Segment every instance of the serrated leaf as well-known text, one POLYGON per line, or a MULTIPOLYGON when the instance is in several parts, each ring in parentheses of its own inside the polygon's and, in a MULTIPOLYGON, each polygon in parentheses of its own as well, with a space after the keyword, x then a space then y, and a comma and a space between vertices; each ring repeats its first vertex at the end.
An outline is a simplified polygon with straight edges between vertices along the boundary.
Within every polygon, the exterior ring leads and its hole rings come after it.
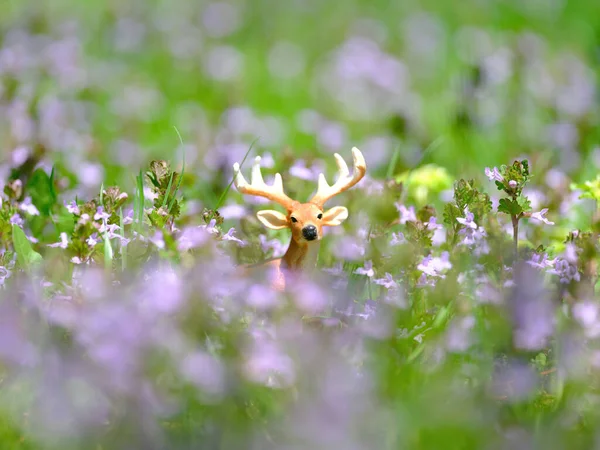
POLYGON ((526 212, 531 210, 531 203, 529 199, 525 196, 522 195, 517 198, 517 201, 522 210, 522 211, 526 212))
POLYGON ((13 245, 17 256, 17 260, 19 264, 24 270, 28 270, 33 267, 42 263, 43 259, 41 255, 35 251, 33 249, 30 242, 22 229, 13 223, 12 231, 13 245))
POLYGON ((512 216, 516 216, 523 212, 521 205, 516 201, 504 198, 499 200, 498 212, 502 212, 512 216))

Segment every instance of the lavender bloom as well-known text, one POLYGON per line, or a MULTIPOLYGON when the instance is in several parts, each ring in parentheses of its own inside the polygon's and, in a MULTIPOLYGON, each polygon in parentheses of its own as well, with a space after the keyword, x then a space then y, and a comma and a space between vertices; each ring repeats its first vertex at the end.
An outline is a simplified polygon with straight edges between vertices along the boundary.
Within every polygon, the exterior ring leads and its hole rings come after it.
POLYGON ((235 230, 233 227, 229 229, 227 233, 221 236, 221 239, 224 240, 229 241, 233 241, 237 243, 241 246, 245 246, 246 242, 234 236, 235 230))
POLYGON ((24 223, 24 221, 18 213, 14 213, 11 217, 10 219, 10 223, 13 225, 18 225, 16 226, 22 227, 24 223))
POLYGON ((394 280, 391 274, 386 272, 384 278, 376 279, 373 280, 374 283, 383 286, 387 289, 394 289, 398 287, 397 283, 394 280))
POLYGON ((68 238, 66 233, 64 232, 63 231, 60 235, 60 242, 52 244, 48 244, 48 247, 55 247, 53 248, 59 247, 63 249, 66 249, 68 245, 68 238))
POLYGON ((31 197, 26 197, 22 203, 20 205, 20 209, 30 215, 32 215, 36 216, 40 214, 39 210, 36 207, 36 206, 31 203, 31 197))
POLYGON ((367 260, 366 262, 365 260, 364 266, 355 270, 354 273, 360 275, 364 275, 370 278, 374 276, 374 271, 372 266, 372 262, 371 260, 367 260))
POLYGON ((399 203, 395 203, 396 208, 400 214, 400 224, 404 224, 409 221, 416 222, 417 220, 414 207, 410 206, 411 207, 407 208, 403 205, 399 203))
POLYGON ((554 269, 548 270, 548 273, 558 275, 559 277, 560 283, 566 284, 572 281, 580 282, 580 274, 578 268, 574 265, 570 263, 565 259, 561 258, 556 258, 554 265, 554 269))
POLYGON ((436 277, 444 278, 446 276, 442 273, 448 270, 452 267, 452 265, 449 260, 449 253, 445 250, 440 257, 433 257, 430 255, 424 258, 420 264, 418 264, 417 269, 421 271, 425 275, 436 277))
POLYGON ((94 216, 94 220, 101 220, 105 221, 109 219, 111 215, 105 212, 104 213, 104 208, 101 206, 99 206, 98 205, 96 214, 94 216))
POLYGON ((540 221, 548 225, 554 225, 554 222, 550 222, 546 217, 547 211, 548 213, 548 208, 545 208, 541 210, 542 211, 532 213, 530 217, 533 219, 540 221))
POLYGON ((397 232, 399 233, 392 232, 391 235, 392 239, 391 237, 390 245, 394 246, 403 244, 407 242, 405 237, 403 233, 401 232, 397 232))
POLYGON ((65 201, 64 205, 69 213, 77 215, 80 215, 80 210, 76 202, 74 201, 69 202, 71 203, 66 203, 65 201))
POLYGON ((530 260, 524 261, 529 265, 541 269, 546 269, 554 266, 555 260, 548 260, 548 255, 545 253, 533 253, 530 260))
POLYGON ((517 187, 518 183, 514 180, 510 180, 508 183, 509 187, 513 189, 515 189, 517 187))
POLYGON ((600 308, 598 304, 590 301, 584 301, 578 302, 572 307, 573 318, 584 328, 586 335, 590 338, 595 338, 600 336, 600 308))
POLYGON ((496 180, 494 181, 504 182, 504 178, 503 177, 500 173, 497 167, 492 168, 491 170, 488 166, 485 169, 485 174, 491 182, 492 181, 496 180))

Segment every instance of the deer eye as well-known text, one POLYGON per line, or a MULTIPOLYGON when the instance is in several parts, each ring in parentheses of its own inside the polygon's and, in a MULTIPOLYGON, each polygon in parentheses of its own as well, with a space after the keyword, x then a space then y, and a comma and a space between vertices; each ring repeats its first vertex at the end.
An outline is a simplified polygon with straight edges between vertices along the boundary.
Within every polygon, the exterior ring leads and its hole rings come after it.
POLYGON ((322 213, 319 213, 317 216, 318 219, 322 219, 323 215, 322 213))
POLYGON ((298 220, 294 217, 291 217, 291 221, 294 223, 298 222, 296 221, 298 220))

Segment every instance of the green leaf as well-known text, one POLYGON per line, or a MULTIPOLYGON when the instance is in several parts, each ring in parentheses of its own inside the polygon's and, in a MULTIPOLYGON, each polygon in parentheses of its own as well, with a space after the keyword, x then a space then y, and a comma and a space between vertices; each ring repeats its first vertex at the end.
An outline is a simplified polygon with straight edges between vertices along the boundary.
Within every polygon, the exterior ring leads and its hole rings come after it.
POLYGON ((17 225, 13 224, 12 231, 13 244, 17 257, 18 263, 24 270, 28 270, 33 267, 40 264, 43 260, 42 256, 38 253, 34 251, 29 240, 27 238, 23 230, 17 225))
POLYGON ((502 212, 508 214, 512 216, 516 216, 520 214, 523 210, 521 206, 517 201, 504 198, 499 200, 498 212, 502 212))
POLYGON ((26 186, 26 192, 28 192, 31 197, 32 202, 43 216, 49 216, 51 213, 51 209, 57 200, 51 178, 47 175, 45 171, 41 169, 37 169, 33 173, 26 186))
POLYGON ((526 196, 522 195, 517 198, 517 201, 523 212, 531 211, 531 202, 526 196))

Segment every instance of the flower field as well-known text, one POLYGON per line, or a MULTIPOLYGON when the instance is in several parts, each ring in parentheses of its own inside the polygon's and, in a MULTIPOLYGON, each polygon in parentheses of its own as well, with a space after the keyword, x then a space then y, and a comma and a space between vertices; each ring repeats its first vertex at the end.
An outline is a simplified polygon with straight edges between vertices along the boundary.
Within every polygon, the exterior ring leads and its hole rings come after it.
POLYGON ((500 1, 287 0, 141 1, 6 0, 0 8, 0 449, 222 449, 590 449, 600 443, 600 209, 600 2, 590 0, 500 1), (314 270, 298 261, 299 270, 283 270, 285 287, 278 286, 271 270, 246 271, 249 265, 289 256, 289 246, 303 258, 319 257, 314 270), (249 176, 258 155, 266 186, 249 176))

